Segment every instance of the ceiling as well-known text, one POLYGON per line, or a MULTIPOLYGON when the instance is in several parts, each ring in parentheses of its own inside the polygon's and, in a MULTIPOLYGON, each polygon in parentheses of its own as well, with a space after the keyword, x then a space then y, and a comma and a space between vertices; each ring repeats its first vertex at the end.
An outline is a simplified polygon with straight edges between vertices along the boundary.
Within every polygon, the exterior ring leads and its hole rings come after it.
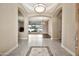
POLYGON ((29 21, 29 25, 41 25, 41 21, 29 21))
POLYGON ((31 17, 30 16, 29 21, 48 21, 49 19, 49 17, 31 17))
MULTIPOLYGON (((23 5, 29 14, 30 13, 36 13, 34 10, 34 6, 37 4, 39 3, 28 3, 23 3, 23 5)), ((39 4, 44 4, 46 7, 46 11, 43 13, 51 13, 53 10, 58 4, 56 3, 40 3, 39 4), (51 11, 50 12, 50 10, 51 10, 51 11)))
MULTIPOLYGON (((40 4, 44 4, 46 8, 46 11, 40 15, 44 14, 44 15, 48 14, 48 15, 52 13, 55 9, 58 4, 59 3, 39 3, 40 4)), ((34 11, 35 4, 36 6, 38 3, 22 3, 22 4, 27 12, 29 13, 27 14, 33 15, 34 14, 38 14, 38 13, 34 11)), ((35 16, 37 17, 32 17, 31 19, 31 16, 29 20, 32 21, 42 21, 42 20, 46 21, 51 17, 39 17, 35 16)), ((19 14, 19 19, 20 21, 24 21, 23 18, 24 20, 23 16, 20 15, 22 15, 19 11, 20 16, 19 14)))

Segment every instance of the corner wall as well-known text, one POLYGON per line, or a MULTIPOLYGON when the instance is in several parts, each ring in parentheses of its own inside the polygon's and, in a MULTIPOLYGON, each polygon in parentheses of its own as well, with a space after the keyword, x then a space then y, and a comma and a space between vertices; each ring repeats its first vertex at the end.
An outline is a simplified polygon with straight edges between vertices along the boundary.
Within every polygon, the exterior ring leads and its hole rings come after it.
POLYGON ((50 18, 48 22, 48 33, 51 37, 51 39, 53 39, 52 35, 53 37, 52 32, 52 26, 53 28, 52 23, 52 18, 50 18))
POLYGON ((53 39, 59 39, 58 34, 58 20, 55 16, 53 19, 52 26, 52 31, 53 35, 52 33, 53 39))
POLYGON ((75 31, 76 33, 75 28, 75 4, 69 3, 71 4, 66 4, 68 3, 61 5, 63 6, 62 13, 62 47, 66 49, 67 51, 73 55, 75 55, 75 31))
POLYGON ((6 52, 6 54, 10 52, 11 52, 11 50, 15 49, 18 45, 18 11, 17 4, 11 4, 5 3, 3 4, 4 3, 0 4, 0 54, 5 54, 6 52))

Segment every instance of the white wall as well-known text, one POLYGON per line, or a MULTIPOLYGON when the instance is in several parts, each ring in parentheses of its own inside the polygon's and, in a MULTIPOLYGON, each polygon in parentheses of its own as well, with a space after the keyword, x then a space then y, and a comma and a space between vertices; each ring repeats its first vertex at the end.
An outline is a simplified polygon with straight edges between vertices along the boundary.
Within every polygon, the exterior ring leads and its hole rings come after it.
MULTIPOLYGON (((18 31, 18 39, 25 39, 24 36, 24 32, 22 32, 18 31)), ((19 21, 18 24, 18 29, 20 29, 20 27, 24 27, 24 22, 19 21)), ((23 19, 22 18, 22 20, 23 20, 23 19)))
POLYGON ((61 40, 62 38, 62 11, 57 17, 57 26, 58 38, 59 39, 61 40))
POLYGON ((52 23, 53 23, 52 20, 54 19, 51 19, 53 18, 49 19, 48 24, 48 33, 51 37, 51 40, 53 38, 52 35, 53 37, 52 32, 53 34, 52 30, 52 26, 53 28, 52 23))
POLYGON ((19 10, 22 14, 19 14, 19 21, 25 22, 23 23, 25 24, 20 24, 20 26, 24 27, 24 32, 19 32, 19 39, 24 39, 24 40, 28 39, 28 19, 27 15, 28 15, 27 11, 26 11, 24 6, 22 4, 18 4, 19 10))
POLYGON ((27 39, 28 39, 28 22, 29 20, 27 16, 24 18, 24 38, 27 39))
POLYGON ((11 49, 13 49, 18 46, 18 10, 16 9, 18 9, 16 4, 0 4, 0 54, 1 54, 11 51, 11 49))
MULTIPOLYGON (((61 32, 62 34, 62 17, 61 19, 62 15, 62 11, 60 14, 57 14, 54 16, 53 17, 52 23, 53 21, 52 26, 53 39, 61 39, 61 34, 62 36, 61 32)), ((56 13, 59 12, 61 11, 57 11, 56 13)))
POLYGON ((62 46, 69 52, 73 55, 75 54, 75 31, 76 33, 75 28, 75 4, 63 4, 62 17, 62 46))
POLYGON ((42 28, 43 26, 43 33, 48 34, 48 21, 43 21, 42 28))
POLYGON ((52 35, 53 39, 59 39, 58 34, 58 20, 55 16, 52 21, 52 35))
POLYGON ((19 27, 24 27, 24 22, 20 22, 19 20, 18 27, 21 28, 19 27))

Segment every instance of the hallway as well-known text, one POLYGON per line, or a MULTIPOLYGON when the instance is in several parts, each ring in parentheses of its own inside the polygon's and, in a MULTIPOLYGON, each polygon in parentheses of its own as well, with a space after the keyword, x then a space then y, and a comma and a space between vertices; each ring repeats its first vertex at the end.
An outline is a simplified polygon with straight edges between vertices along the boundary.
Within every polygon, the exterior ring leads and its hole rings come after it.
MULTIPOLYGON (((30 47, 35 46, 48 46, 51 51, 51 52, 53 55, 54 56, 71 56, 71 54, 70 54, 62 48, 60 42, 57 40, 56 39, 52 40, 48 38, 42 38, 44 37, 40 34, 30 34, 29 36, 29 40, 19 40, 19 47, 10 53, 9 56, 26 56, 27 52, 29 51, 30 47)), ((37 54, 37 56, 38 56, 38 55, 37 54)))
POLYGON ((3 3, 5 4, 0 4, 0 28, 1 26, 0 31, 0 55, 3 56, 7 56, 5 55, 12 56, 34 56, 32 55, 37 56, 41 56, 39 55, 46 56, 44 55, 49 56, 72 56, 70 55, 75 56, 76 54, 76 52, 77 48, 79 52, 79 49, 76 47, 79 47, 76 35, 77 28, 75 28, 79 25, 76 25, 79 19, 77 19, 79 15, 77 15, 77 12, 79 12, 79 4, 77 9, 77 5, 76 3, 70 4, 72 3, 67 4, 63 3, 65 4, 59 3, 23 3, 11 4, 7 4, 3 3), (48 37, 50 38, 47 38, 48 37))

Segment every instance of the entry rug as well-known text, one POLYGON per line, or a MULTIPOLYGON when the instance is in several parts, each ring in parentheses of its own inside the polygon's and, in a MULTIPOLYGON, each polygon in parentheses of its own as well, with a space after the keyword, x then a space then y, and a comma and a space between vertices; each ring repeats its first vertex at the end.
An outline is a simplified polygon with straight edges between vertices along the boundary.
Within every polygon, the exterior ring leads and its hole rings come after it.
POLYGON ((32 48, 31 46, 29 50, 26 55, 27 56, 53 56, 53 55, 50 50, 48 46, 32 46, 32 48))

